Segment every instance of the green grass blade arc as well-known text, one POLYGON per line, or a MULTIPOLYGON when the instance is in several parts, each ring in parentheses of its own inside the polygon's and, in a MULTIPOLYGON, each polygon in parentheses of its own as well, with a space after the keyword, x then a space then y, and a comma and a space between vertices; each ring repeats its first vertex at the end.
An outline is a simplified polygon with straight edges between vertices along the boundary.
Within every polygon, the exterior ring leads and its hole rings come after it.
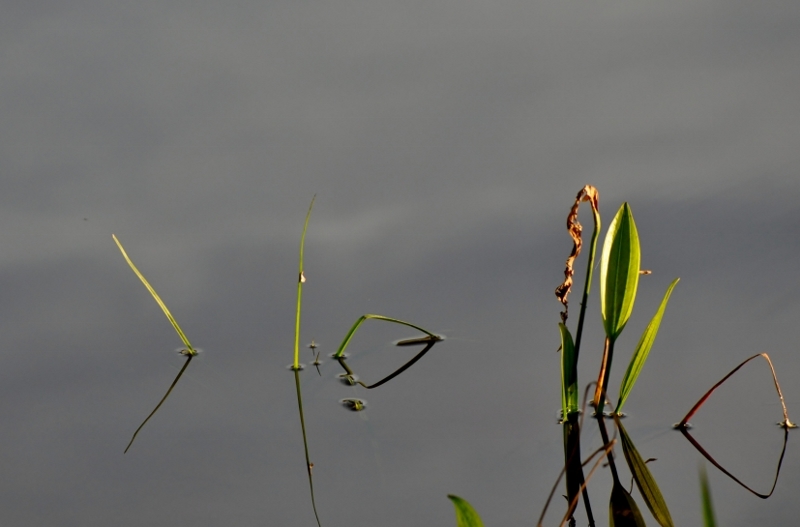
POLYGON ((416 329, 426 334, 435 340, 440 340, 442 338, 421 327, 401 320, 374 314, 365 314, 357 320, 346 335, 340 346, 334 356, 334 358, 341 357, 349 343, 360 326, 367 320, 373 319, 386 321, 403 325, 416 329))
POLYGON ((704 465, 701 465, 700 474, 701 497, 704 525, 704 527, 716 527, 716 523, 710 487, 706 470, 704 465))
POLYGON ((568 329, 563 323, 559 323, 559 328, 561 335, 561 365, 562 389, 561 393, 562 405, 562 419, 566 420, 570 414, 579 412, 579 402, 577 370, 577 357, 573 339, 568 329))
POLYGON ((134 272, 149 291, 168 319, 183 342, 186 347, 187 354, 193 356, 198 353, 191 345, 188 339, 170 312, 167 307, 153 288, 137 268, 129 257, 122 245, 115 235, 111 234, 113 239, 117 245, 126 261, 134 272))
POLYGON ((600 292, 602 317, 606 334, 612 341, 616 339, 624 328, 632 312, 638 285, 641 255, 638 234, 631 210, 627 203, 623 203, 610 225, 604 241, 600 265, 600 292))
POLYGON ((646 464, 638 452, 618 417, 614 418, 619 431, 624 455, 641 495, 656 521, 663 527, 674 527, 669 510, 657 484, 646 464))
POLYGON ((295 328, 294 351, 294 358, 293 367, 295 370, 299 369, 299 348, 300 332, 301 316, 302 288, 305 281, 304 268, 304 243, 311 213, 316 196, 316 194, 312 199, 306 216, 300 242, 299 255, 299 268, 297 288, 296 323, 295 328))
POLYGON ((483 527, 483 523, 480 517, 473 507, 464 499, 454 495, 448 495, 448 497, 454 504, 456 515, 456 527, 483 527))
POLYGON ((660 305, 657 311, 647 326, 638 343, 621 383, 619 400, 616 408, 615 413, 619 414, 624 404, 639 376, 650 351, 654 343, 668 302, 673 290, 680 279, 676 278, 667 289, 660 305))

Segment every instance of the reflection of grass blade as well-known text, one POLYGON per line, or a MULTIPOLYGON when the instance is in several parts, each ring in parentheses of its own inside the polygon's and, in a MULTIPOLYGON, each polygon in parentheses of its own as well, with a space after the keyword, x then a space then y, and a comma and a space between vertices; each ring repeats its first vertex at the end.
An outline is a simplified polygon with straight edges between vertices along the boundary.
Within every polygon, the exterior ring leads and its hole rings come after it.
POLYGON ((574 345, 572 337, 568 329, 563 323, 559 323, 559 327, 561 335, 561 351, 562 355, 561 366, 562 394, 561 392, 562 406, 562 420, 566 422, 569 416, 579 411, 578 398, 577 359, 574 345))
POLYGON ((644 500, 657 522, 663 527, 670 527, 674 525, 666 503, 655 480, 649 470, 646 464, 636 449, 619 418, 615 415, 615 421, 619 431, 624 455, 639 490, 644 500))
POLYGON ((640 248, 638 235, 630 207, 624 202, 610 225, 604 243, 600 265, 600 291, 602 316, 607 336, 613 341, 617 338, 626 324, 632 311, 638 285, 640 266, 640 248))
POLYGON ((704 527, 716 527, 716 523, 711 494, 707 473, 704 465, 701 465, 700 473, 701 496, 703 513, 704 527))
POLYGON ((133 271, 139 278, 151 294, 163 311, 183 342, 187 349, 188 355, 192 356, 198 354, 192 347, 188 339, 185 335, 164 303, 156 292, 136 267, 131 260, 116 236, 112 234, 112 238, 113 238, 125 259, 133 271))
MULTIPOLYGON (((424 341, 428 342, 424 348, 411 359, 396 370, 387 376, 372 385, 368 385, 361 381, 356 380, 355 382, 367 389, 371 389, 376 388, 386 383, 399 375, 409 368, 426 354, 439 340, 434 340, 429 337, 427 337, 424 341)), ((340 356, 336 358, 347 374, 354 377, 354 373, 347 364, 344 356, 340 356)), ((421 343, 424 340, 420 339, 421 343)))
POLYGON ((310 461, 307 438, 305 426, 299 374, 299 369, 294 369, 295 380, 301 426, 303 438, 304 449, 308 476, 311 496, 312 506, 318 526, 321 526, 315 503, 315 497, 313 484, 312 469, 313 465, 310 461))
POLYGON ((124 452, 125 454, 132 445, 138 433, 162 405, 170 394, 187 367, 194 355, 190 354, 187 354, 187 359, 183 366, 172 383, 164 396, 153 410, 135 431, 131 439, 124 452))
POLYGON ((302 289, 305 279, 303 263, 304 253, 304 243, 311 212, 316 196, 314 196, 310 204, 305 221, 301 237, 299 253, 299 270, 297 290, 296 323, 295 331, 294 354, 294 361, 293 366, 295 370, 299 369, 299 345, 300 333, 301 311, 302 289))
POLYGON ((448 497, 453 503, 456 511, 457 527, 483 527, 483 523, 477 512, 475 510, 466 500, 454 495, 448 495, 448 497))
POLYGON ((646 328, 637 346, 621 383, 619 400, 616 408, 615 413, 619 414, 642 369, 658 333, 659 327, 669 299, 671 294, 679 279, 678 277, 670 284, 660 305, 657 311, 646 328))
POLYGON ((379 315, 371 314, 365 314, 357 320, 346 335, 338 350, 334 355, 335 358, 341 357, 347 346, 362 323, 370 319, 381 320, 399 324, 414 328, 428 335, 432 341, 440 341, 442 338, 416 325, 396 319, 379 315))

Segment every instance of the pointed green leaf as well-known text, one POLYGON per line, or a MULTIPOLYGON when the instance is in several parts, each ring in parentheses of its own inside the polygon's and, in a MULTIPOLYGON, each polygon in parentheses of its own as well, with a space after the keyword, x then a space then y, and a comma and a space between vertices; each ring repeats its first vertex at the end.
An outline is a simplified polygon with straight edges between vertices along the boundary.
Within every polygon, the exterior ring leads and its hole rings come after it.
POLYGON ((561 335, 561 352, 562 356, 561 365, 562 389, 562 419, 566 420, 569 414, 579 412, 578 393, 577 363, 574 344, 572 337, 568 329, 563 323, 559 323, 559 327, 561 335))
POLYGON ((612 493, 610 503, 610 519, 609 523, 610 527, 645 527, 645 523, 636 503, 630 494, 623 488, 619 482, 615 482, 612 489, 612 493))
POLYGON ((381 320, 399 324, 414 328, 428 335, 430 339, 438 341, 442 339, 442 338, 416 325, 407 322, 392 318, 374 314, 365 314, 357 320, 346 335, 339 348, 334 355, 334 358, 341 357, 344 351, 356 332, 363 322, 370 319, 381 320))
POLYGON ((638 234, 630 208, 627 203, 623 203, 610 225, 604 243, 600 265, 600 287, 601 309, 606 334, 611 340, 615 340, 623 330, 631 314, 638 285, 640 266, 640 248, 638 234))
POLYGON ((620 437, 624 455, 639 490, 646 504, 650 510, 653 516, 662 527, 673 527, 672 519, 665 501, 655 480, 649 470, 646 464, 639 454, 621 422, 617 416, 615 420, 620 433, 620 437))
POLYGON ((456 513, 457 527, 483 527, 482 521, 477 513, 471 505, 466 500, 454 495, 448 495, 448 498, 453 502, 456 513))
POLYGON ((716 527, 716 522, 711 493, 705 466, 701 466, 700 473, 701 494, 704 524, 705 527, 716 527))
POLYGON ((656 338, 662 318, 671 294, 674 288, 680 279, 676 278, 669 286, 656 313, 649 323, 641 337, 626 371, 621 383, 619 400, 615 412, 619 414, 641 371, 656 338))
POLYGON ((197 351, 192 347, 188 339, 170 312, 167 307, 153 288, 134 264, 127 254, 121 243, 114 234, 111 235, 117 245, 126 261, 137 276, 151 294, 164 313, 183 342, 187 349, 185 354, 189 356, 197 355, 197 351))

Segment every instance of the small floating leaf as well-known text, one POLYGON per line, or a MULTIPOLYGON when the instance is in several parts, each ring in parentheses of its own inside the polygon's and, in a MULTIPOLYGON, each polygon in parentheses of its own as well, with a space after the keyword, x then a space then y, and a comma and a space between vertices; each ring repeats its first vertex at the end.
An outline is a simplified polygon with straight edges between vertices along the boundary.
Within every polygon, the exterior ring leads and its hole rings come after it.
POLYGON ((641 514, 633 498, 622 486, 617 480, 613 485, 610 503, 610 518, 609 525, 612 527, 645 527, 645 523, 641 514))
POLYGON ((639 454, 621 422, 618 417, 615 419, 620 435, 624 455, 639 490, 644 500, 657 522, 663 527, 673 527, 673 522, 665 501, 656 482, 643 459, 639 454))
POLYGON ((562 360, 561 361, 562 399, 562 417, 565 421, 569 415, 579 411, 578 392, 577 365, 574 343, 571 335, 568 329, 563 323, 559 323, 559 328, 561 335, 562 360))
POLYGON ((716 527, 716 523, 715 516, 708 477, 704 465, 701 465, 700 472, 701 497, 703 513, 704 525, 706 527, 716 527))
POLYGON ((453 503, 455 508, 457 524, 455 525, 458 527, 483 527, 483 522, 473 507, 464 499, 454 495, 448 495, 448 497, 453 503))
POLYGON ((680 279, 676 278, 669 286, 656 313, 649 323, 641 337, 626 371, 621 383, 619 400, 616 408, 615 413, 619 414, 643 367, 657 335, 661 321, 671 294, 674 288, 680 279))
POLYGON ((604 242, 600 265, 600 287, 601 309, 606 334, 612 341, 616 339, 624 328, 632 312, 638 285, 640 266, 640 248, 638 234, 631 210, 627 203, 623 203, 610 225, 604 242))

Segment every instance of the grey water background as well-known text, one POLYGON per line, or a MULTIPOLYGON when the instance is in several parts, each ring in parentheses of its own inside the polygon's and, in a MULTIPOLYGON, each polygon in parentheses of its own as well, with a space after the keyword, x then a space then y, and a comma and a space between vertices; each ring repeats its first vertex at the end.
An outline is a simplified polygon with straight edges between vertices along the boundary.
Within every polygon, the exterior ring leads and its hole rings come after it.
MULTIPOLYGON (((289 2, 5 2, 0 22, 0 475, 0 523, 11 526, 48 525, 313 525, 291 372, 298 239, 309 200, 318 195, 308 232, 302 342, 331 354, 357 316, 371 312, 408 320, 449 336, 413 368, 381 388, 365 393, 336 382, 337 365, 329 360, 302 375, 317 502, 323 525, 454 525, 448 492, 470 499, 488 527, 533 525, 560 468, 558 304, 553 295, 571 245, 563 224, 575 194, 587 182, 598 187, 605 225, 623 201, 630 201, 642 239, 643 265, 654 273, 642 278, 635 314, 618 344, 611 381, 612 397, 639 335, 673 277, 681 276, 648 363, 628 403, 626 427, 657 479, 678 525, 699 525, 698 453, 671 427, 715 381, 749 355, 767 350, 776 364, 791 415, 800 420, 797 341, 800 196, 800 4, 786 1, 544 2, 497 0, 406 2, 337 0, 289 2), (163 394, 182 363, 177 335, 118 253, 110 234, 115 233, 202 353, 126 455, 121 454, 132 432, 163 394), (346 412, 337 400, 360 395, 370 404, 364 413, 346 412)), ((695 436, 731 470, 760 491, 769 487, 781 445, 780 410, 765 363, 754 362, 732 379, 693 420, 695 436)), ((775 495, 763 502, 709 469, 720 525, 795 523, 800 459, 792 433, 775 495)), ((353 344, 351 365, 367 380, 377 379, 414 352, 390 344, 415 333, 378 322, 364 327, 353 344)), ((595 378, 603 342, 595 294, 581 366, 582 385, 595 378)), ((590 484, 595 514, 604 524, 611 479, 604 468, 590 484)), ((600 442, 591 426, 583 449, 600 442)), ((557 525, 558 497, 546 524, 557 525)))

